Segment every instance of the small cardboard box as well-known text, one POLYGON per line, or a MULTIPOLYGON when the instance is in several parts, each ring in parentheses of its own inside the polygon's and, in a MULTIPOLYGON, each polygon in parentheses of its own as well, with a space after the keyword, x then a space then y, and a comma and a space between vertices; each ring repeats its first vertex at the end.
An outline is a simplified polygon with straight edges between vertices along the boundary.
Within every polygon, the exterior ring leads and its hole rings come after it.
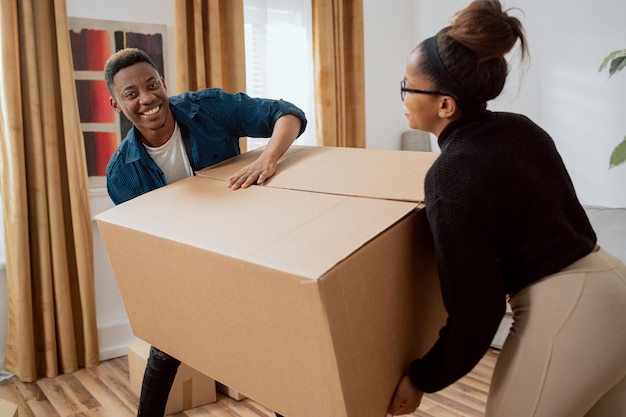
POLYGON ((201 171, 197 175, 153 191, 99 214, 96 218, 135 334, 224 384, 288 417, 383 417, 397 383, 411 360, 424 354, 434 342, 446 316, 441 300, 432 243, 422 204, 424 175, 437 156, 433 153, 320 147, 292 147, 279 163, 277 174, 265 185, 234 191, 226 186, 227 177, 255 159, 261 150, 250 152, 201 171))
MULTIPOLYGON (((168 398, 165 411, 165 415, 171 414, 208 404, 216 401, 216 384, 214 380, 186 365, 183 362, 179 367, 168 398)), ((144 373, 149 355, 150 345, 141 340, 132 343, 128 347, 128 363, 131 389, 138 397, 140 396, 144 373)))
POLYGON ((17 417, 18 415, 18 406, 15 404, 6 400, 2 399, 0 399, 0 417, 17 417))
POLYGON ((221 383, 216 381, 216 389, 220 392, 237 401, 241 401, 247 398, 242 394, 231 388, 221 383))

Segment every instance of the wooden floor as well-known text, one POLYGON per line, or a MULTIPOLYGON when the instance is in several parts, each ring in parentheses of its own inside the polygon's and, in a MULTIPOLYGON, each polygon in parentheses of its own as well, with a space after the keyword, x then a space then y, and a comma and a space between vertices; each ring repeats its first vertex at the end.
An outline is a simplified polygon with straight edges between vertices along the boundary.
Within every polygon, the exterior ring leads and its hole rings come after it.
MULTIPOLYGON (((74 373, 52 378, 41 379, 33 383, 22 383, 15 377, 0 382, 0 398, 18 404, 18 417, 59 417, 72 416, 99 417, 132 417, 136 415, 138 397, 130 390, 129 383, 127 356, 102 362, 95 368, 83 369, 74 373)), ((483 416, 489 383, 498 354, 498 350, 490 350, 472 372, 448 388, 437 393, 425 395, 419 409, 412 415, 422 417, 476 417, 483 416)), ((273 417, 273 412, 250 399, 236 401, 218 392, 218 402, 171 415, 177 417, 273 417)))

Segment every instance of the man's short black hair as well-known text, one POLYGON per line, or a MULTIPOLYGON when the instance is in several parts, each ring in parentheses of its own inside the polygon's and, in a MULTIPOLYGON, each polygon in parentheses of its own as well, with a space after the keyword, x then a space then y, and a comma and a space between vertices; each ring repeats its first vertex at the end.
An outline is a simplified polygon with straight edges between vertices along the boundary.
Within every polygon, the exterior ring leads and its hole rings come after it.
POLYGON ((145 62, 149 64, 158 71, 158 70, 155 64, 148 54, 141 50, 136 48, 125 48, 117 52, 107 59, 104 68, 104 77, 107 88, 110 94, 113 95, 113 91, 114 77, 120 70, 140 62, 145 62))

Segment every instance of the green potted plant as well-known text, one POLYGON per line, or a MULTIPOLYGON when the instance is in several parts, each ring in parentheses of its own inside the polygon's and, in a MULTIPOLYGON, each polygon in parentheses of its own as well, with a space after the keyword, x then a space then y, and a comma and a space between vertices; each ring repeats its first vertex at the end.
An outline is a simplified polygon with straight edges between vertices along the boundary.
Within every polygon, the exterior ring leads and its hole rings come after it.
MULTIPOLYGON (((599 72, 603 71, 608 65, 609 77, 622 70, 626 65, 626 49, 618 50, 612 52, 607 56, 605 58, 599 68, 599 72)), ((611 154, 609 168, 611 168, 626 162, 626 137, 619 143, 611 154)))

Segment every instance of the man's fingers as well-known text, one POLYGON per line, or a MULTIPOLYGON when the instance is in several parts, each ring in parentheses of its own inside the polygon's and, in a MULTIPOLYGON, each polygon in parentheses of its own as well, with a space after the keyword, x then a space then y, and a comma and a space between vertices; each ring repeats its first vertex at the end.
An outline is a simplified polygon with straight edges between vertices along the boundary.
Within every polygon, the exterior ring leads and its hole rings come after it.
POLYGON ((252 185, 256 182, 257 184, 260 176, 256 174, 243 174, 239 176, 234 176, 230 178, 229 184, 229 188, 235 189, 242 188, 246 188, 252 185))

